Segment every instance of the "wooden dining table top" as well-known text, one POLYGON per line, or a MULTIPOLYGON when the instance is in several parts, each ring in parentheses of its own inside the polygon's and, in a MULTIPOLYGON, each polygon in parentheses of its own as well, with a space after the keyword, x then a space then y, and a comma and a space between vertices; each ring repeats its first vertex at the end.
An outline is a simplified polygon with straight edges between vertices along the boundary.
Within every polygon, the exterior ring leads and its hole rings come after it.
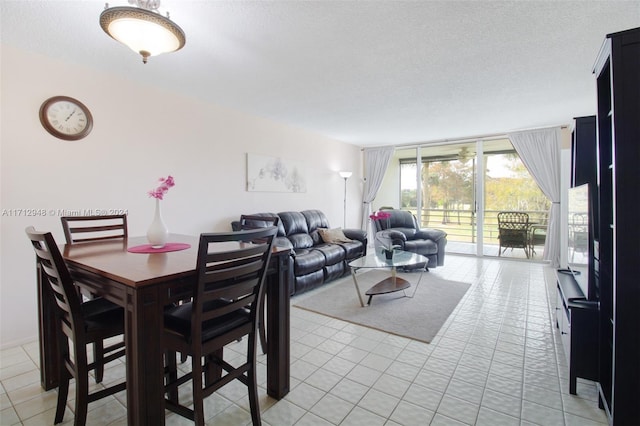
POLYGON ((101 241, 76 244, 65 244, 62 251, 65 261, 71 266, 76 266, 132 287, 144 286, 167 280, 189 276, 195 274, 199 237, 179 234, 169 234, 169 241, 190 244, 189 248, 183 250, 161 253, 137 253, 127 252, 128 248, 148 243, 146 237, 130 237, 125 239, 101 241))
MULTIPOLYGON (((134 253, 127 251, 128 248, 148 243, 146 237, 130 237, 125 239, 100 241, 77 244, 66 244, 62 246, 62 253, 65 260, 70 266, 75 266, 132 287, 151 285, 159 282, 192 276, 196 273, 197 256, 199 241, 199 236, 175 234, 170 234, 168 241, 172 243, 185 243, 191 246, 186 249, 161 253, 134 253)), ((289 249, 274 247, 272 254, 277 254, 289 249)), ((224 243, 230 248, 242 243, 232 242, 224 243)))

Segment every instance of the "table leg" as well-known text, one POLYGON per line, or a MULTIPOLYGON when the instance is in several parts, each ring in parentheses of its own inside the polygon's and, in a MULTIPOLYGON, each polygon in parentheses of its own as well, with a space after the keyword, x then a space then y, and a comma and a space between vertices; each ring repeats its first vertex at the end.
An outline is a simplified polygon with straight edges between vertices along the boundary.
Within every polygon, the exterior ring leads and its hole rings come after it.
POLYGON ((425 270, 427 270, 426 265, 425 268, 420 271, 420 274, 418 282, 416 283, 414 291, 412 295, 410 296, 406 296, 406 292, 405 295, 406 297, 413 298, 414 297, 421 282, 425 270))
POLYGON ((280 400, 290 391, 290 306, 289 283, 290 276, 289 265, 289 253, 285 252, 276 256, 277 272, 269 276, 267 282, 267 330, 267 395, 280 400))
POLYGON ((125 311, 125 326, 127 385, 127 409, 129 425, 165 425, 164 399, 162 334, 163 326, 163 310, 160 302, 157 288, 153 286, 127 289, 127 307, 125 311))
MULTIPOLYGON (((351 267, 351 272, 353 280, 359 300, 361 307, 364 307, 365 306, 360 292, 359 287, 356 276, 356 268, 351 267)), ((369 298, 369 302, 371 299, 372 298, 369 298)))

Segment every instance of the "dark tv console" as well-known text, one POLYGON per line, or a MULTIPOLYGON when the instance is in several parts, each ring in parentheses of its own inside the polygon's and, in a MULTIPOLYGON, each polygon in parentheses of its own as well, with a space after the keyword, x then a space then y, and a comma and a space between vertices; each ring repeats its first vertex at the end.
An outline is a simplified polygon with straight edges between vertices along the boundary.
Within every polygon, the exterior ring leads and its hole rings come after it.
POLYGON ((570 378, 569 389, 571 394, 576 395, 576 385, 578 377, 594 381, 598 381, 598 317, 598 302, 587 300, 571 272, 567 270, 559 269, 556 274, 557 280, 556 324, 561 333, 563 347, 568 361, 570 378))

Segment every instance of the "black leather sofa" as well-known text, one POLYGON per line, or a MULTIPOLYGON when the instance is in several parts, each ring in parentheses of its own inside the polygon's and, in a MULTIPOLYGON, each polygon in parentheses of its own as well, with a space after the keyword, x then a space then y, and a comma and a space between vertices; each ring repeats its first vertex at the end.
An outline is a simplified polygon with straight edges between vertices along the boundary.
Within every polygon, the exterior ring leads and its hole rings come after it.
MULTIPOLYGON (((291 260, 294 277, 291 281, 290 295, 299 294, 317 287, 325 283, 345 275, 351 271, 347 263, 359 257, 366 255, 367 245, 367 236, 365 231, 358 229, 342 229, 342 233, 349 241, 324 242, 322 234, 331 229, 329 222, 324 213, 319 210, 307 210, 299 212, 293 211, 276 213, 253 213, 249 216, 279 216, 278 231, 274 244, 278 246, 291 248, 292 252, 291 260)), ((267 222, 254 221, 244 223, 250 226, 268 226, 267 222)), ((241 230, 240 221, 233 221, 232 230, 241 230)))
POLYGON ((375 247, 383 247, 395 246, 402 250, 420 254, 428 258, 427 268, 432 268, 444 265, 445 249, 447 241, 445 232, 441 230, 430 228, 420 228, 414 215, 409 211, 393 209, 383 211, 391 216, 387 219, 375 220, 374 225, 377 230, 374 243, 375 247))

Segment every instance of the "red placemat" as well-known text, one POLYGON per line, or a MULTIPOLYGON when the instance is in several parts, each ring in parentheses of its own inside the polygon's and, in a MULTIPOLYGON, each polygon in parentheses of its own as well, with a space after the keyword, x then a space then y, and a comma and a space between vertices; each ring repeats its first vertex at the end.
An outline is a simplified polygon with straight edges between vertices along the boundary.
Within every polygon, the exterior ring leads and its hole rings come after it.
POLYGON ((186 243, 167 243, 161 248, 152 248, 151 244, 146 244, 130 247, 126 250, 129 252, 136 253, 162 253, 167 252, 178 251, 187 249, 191 247, 191 245, 186 243))

